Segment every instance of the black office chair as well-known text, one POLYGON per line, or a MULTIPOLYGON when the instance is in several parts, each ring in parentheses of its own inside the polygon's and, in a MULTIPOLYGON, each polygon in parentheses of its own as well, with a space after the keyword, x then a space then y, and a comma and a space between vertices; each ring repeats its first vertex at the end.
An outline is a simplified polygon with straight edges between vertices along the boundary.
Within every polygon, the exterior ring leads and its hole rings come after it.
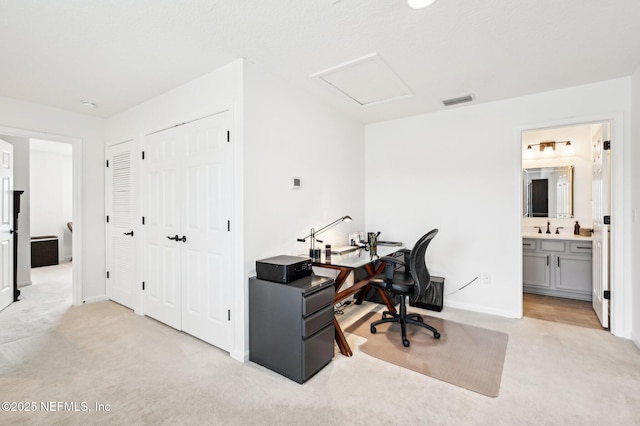
POLYGON ((376 333, 376 326, 383 323, 391 323, 398 322, 401 326, 402 342, 405 347, 409 347, 410 343, 406 336, 406 324, 413 324, 427 329, 433 332, 434 338, 439 339, 441 334, 433 327, 425 323, 422 317, 415 313, 406 313, 406 296, 412 297, 412 301, 417 301, 422 293, 428 289, 431 284, 429 271, 426 264, 425 255, 428 246, 439 230, 433 229, 417 241, 410 253, 408 265, 400 259, 389 257, 382 258, 386 263, 385 274, 377 275, 370 280, 370 284, 376 287, 400 296, 400 313, 394 313, 387 311, 383 312, 382 319, 371 323, 370 329, 371 333, 376 333), (404 270, 395 268, 396 263, 405 266, 404 270))

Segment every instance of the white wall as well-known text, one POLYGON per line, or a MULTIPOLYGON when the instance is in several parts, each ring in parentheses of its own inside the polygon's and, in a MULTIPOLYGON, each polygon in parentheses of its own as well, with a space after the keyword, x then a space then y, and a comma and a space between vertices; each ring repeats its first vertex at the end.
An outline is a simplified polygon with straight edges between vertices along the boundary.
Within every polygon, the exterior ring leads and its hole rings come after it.
POLYGON ((105 121, 99 118, 87 116, 18 100, 0 97, 0 133, 4 134, 41 137, 46 134, 48 139, 55 140, 63 139, 76 140, 81 147, 81 156, 80 161, 82 176, 82 185, 79 189, 82 200, 81 210, 82 222, 77 225, 81 227, 82 251, 74 259, 81 263, 73 268, 80 272, 79 281, 80 290, 74 299, 77 303, 103 299, 105 294, 105 284, 104 273, 105 269, 104 210, 104 131, 105 121))
POLYGON ((630 192, 631 196, 631 206, 632 216, 630 237, 631 235, 631 259, 634 259, 632 266, 633 287, 631 297, 631 308, 633 313, 631 336, 637 347, 640 347, 640 261, 640 228, 640 187, 640 155, 640 66, 632 76, 631 87, 631 136, 632 138, 630 158, 631 170, 631 177, 632 187, 630 192))
MULTIPOLYGON (((488 272, 492 281, 488 286, 477 282, 456 293, 445 296, 445 305, 517 318, 521 315, 522 252, 521 247, 521 131, 531 129, 593 121, 597 117, 619 114, 628 122, 630 105, 630 78, 622 78, 604 82, 491 103, 466 106, 440 112, 368 125, 366 129, 366 196, 367 228, 387 231, 389 239, 400 240, 410 245, 431 228, 439 228, 440 232, 431 245, 427 257, 432 273, 446 278, 445 294, 451 293, 473 279, 476 273, 488 272), (386 201, 386 193, 394 197, 386 201)), ((617 153, 623 155, 629 144, 628 123, 617 128, 617 153)), ((630 286, 629 278, 619 273, 613 278, 618 282, 617 291, 622 298, 630 286)), ((623 186, 622 175, 629 186, 627 170, 618 170, 614 182, 623 186)), ((618 245, 615 254, 620 262, 625 261, 627 255, 618 245)), ((625 197, 618 197, 617 201, 622 222, 625 197)), ((617 314, 627 315, 623 308, 617 314)))
MULTIPOLYGON (((295 241, 309 234, 311 227, 318 229, 345 215, 351 215, 353 222, 344 222, 320 236, 324 243, 336 245, 347 245, 349 231, 365 231, 364 126, 360 123, 345 117, 305 93, 292 89, 288 84, 245 62, 244 87, 245 102, 244 117, 244 189, 245 235, 244 282, 246 287, 249 276, 255 275, 255 260, 283 254, 308 254, 309 244, 295 241), (291 189, 293 176, 302 178, 302 189, 291 189)), ((332 274, 332 270, 322 272, 332 274)))
POLYGON ((21 190, 25 191, 21 197, 20 213, 18 217, 18 250, 17 273, 17 282, 19 287, 26 286, 31 284, 31 275, 30 226, 30 204, 29 200, 30 188, 29 186, 30 182, 29 176, 30 168, 29 163, 30 159, 29 146, 29 142, 28 138, 11 136, 0 135, 0 138, 12 144, 14 148, 14 190, 21 190))
POLYGON ((68 152, 54 152, 35 149, 31 148, 30 162, 31 166, 30 177, 31 232, 32 237, 54 235, 58 237, 59 251, 59 260, 71 259, 71 234, 66 223, 72 221, 72 166, 71 147, 65 143, 69 148, 68 152))

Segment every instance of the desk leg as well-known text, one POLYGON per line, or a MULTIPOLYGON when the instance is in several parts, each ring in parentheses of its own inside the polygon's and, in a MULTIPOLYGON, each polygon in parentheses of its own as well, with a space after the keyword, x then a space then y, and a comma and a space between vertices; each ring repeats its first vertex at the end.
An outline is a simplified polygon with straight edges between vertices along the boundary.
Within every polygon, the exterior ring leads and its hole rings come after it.
POLYGON ((337 320, 334 315, 335 338, 337 344, 342 354, 349 357, 353 355, 342 330, 337 320))
MULTIPOLYGON (((381 261, 377 268, 374 270, 371 263, 364 266, 370 279, 376 275, 383 273, 386 265, 386 262, 381 261)), ((387 308, 389 312, 396 313, 395 305, 384 290, 376 288, 387 308)), ((368 285, 363 288, 358 297, 355 303, 357 305, 361 304, 365 297, 371 287, 372 286, 368 285)))

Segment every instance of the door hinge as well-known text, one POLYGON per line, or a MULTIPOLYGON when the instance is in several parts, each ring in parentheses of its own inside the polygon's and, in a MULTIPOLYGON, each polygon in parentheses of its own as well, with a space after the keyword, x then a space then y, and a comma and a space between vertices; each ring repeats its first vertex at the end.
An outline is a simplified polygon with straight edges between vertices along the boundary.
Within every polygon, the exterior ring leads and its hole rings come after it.
POLYGON ((230 131, 227 131, 227 142, 230 142, 230 131))
POLYGON ((106 278, 109 279, 110 277, 110 272, 108 271, 106 271, 106 278))
POLYGON ((228 220, 227 223, 228 233, 230 230, 230 220, 228 220))
POLYGON ((106 222, 109 223, 109 217, 107 214, 106 218, 106 222))
POLYGON ((109 160, 106 160, 106 166, 108 169, 109 165, 109 160))
POLYGON ((604 141, 603 144, 603 149, 606 150, 610 150, 611 146, 611 141, 607 140, 609 141, 604 141))
POLYGON ((145 160, 145 151, 141 151, 141 156, 142 160, 145 160))
POLYGON ((603 224, 610 225, 611 223, 611 217, 608 215, 607 215, 603 217, 603 224))
POLYGON ((609 300, 610 298, 610 290, 604 290, 603 298, 606 300, 609 300))
POLYGON ((145 218, 146 217, 142 216, 142 225, 145 225, 145 218))
POLYGON ((230 308, 228 311, 228 321, 232 320, 231 319, 230 312, 230 308))
POLYGON ((145 282, 142 282, 142 290, 145 290, 145 282))

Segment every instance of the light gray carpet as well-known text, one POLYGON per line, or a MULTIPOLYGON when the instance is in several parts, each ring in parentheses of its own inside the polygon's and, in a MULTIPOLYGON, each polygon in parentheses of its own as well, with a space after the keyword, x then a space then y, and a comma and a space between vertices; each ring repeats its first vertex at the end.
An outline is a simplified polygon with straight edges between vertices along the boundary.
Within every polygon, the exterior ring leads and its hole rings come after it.
POLYGON ((375 334, 370 333, 370 323, 381 318, 379 314, 372 312, 362 317, 344 331, 354 333, 367 339, 360 347, 361 351, 369 355, 391 363, 479 393, 487 396, 498 397, 508 338, 508 334, 443 319, 423 315, 425 322, 436 328, 441 335, 441 339, 435 339, 430 331, 411 325, 407 325, 407 337, 411 342, 409 347, 404 347, 402 343, 400 325, 396 323, 379 325, 375 334))
MULTIPOLYGON (((0 412, 0 425, 44 424, 237 425, 489 425, 631 425, 640 423, 640 353, 632 343, 601 331, 531 319, 514 320, 450 309, 433 315, 510 334, 499 397, 490 398, 365 355, 357 348, 365 339, 351 333, 346 336, 354 352, 353 358, 337 354, 331 363, 302 386, 253 363, 240 363, 214 347, 109 301, 70 307, 70 290, 53 290, 61 284, 42 275, 42 280, 23 290, 23 300, 0 312, 0 401, 85 402, 93 409, 96 403, 111 405, 109 412, 0 412)), ((340 320, 344 328, 378 305, 366 303, 361 306, 348 306, 340 320)))

